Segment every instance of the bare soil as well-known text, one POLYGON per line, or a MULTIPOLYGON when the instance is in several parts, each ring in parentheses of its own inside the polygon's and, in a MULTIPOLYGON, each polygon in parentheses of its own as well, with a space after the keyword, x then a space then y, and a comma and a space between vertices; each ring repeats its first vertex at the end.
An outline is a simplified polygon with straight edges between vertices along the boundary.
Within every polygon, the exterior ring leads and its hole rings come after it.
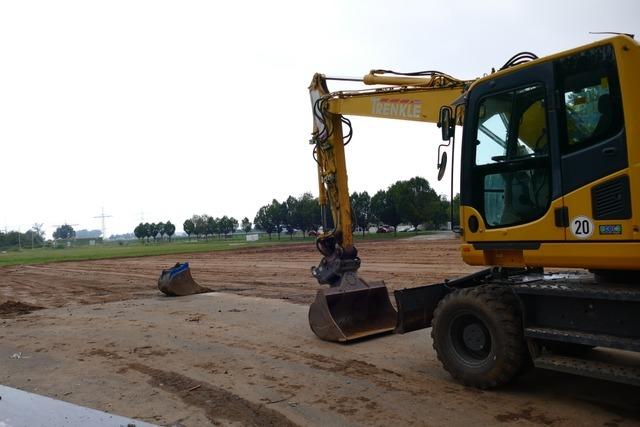
MULTIPOLYGON (((0 267, 0 303, 9 300, 46 307, 56 307, 128 300, 153 296, 157 294, 156 282, 162 270, 173 266, 178 261, 188 261, 194 278, 198 283, 215 291, 232 292, 241 295, 283 299, 302 304, 312 303, 318 285, 310 273, 310 268, 320 260, 320 255, 311 243, 253 249, 237 249, 232 251, 106 260, 56 263, 44 265, 0 267)), ((461 263, 457 240, 427 240, 419 238, 411 239, 364 242, 359 245, 359 254, 362 259, 361 276, 371 280, 384 280, 390 290, 438 282, 446 278, 455 278, 479 269, 461 263)))
MULTIPOLYGON (((0 321, 0 383, 98 409, 165 425, 191 426, 210 425, 555 425, 638 425, 640 421, 640 392, 629 386, 533 369, 512 385, 496 391, 480 391, 458 385, 440 368, 427 332, 419 331, 404 335, 391 335, 346 346, 319 341, 309 330, 305 314, 318 286, 308 270, 321 258, 311 243, 296 245, 208 253, 0 268, 0 321), (194 279, 217 292, 176 298, 165 297, 157 290, 156 282, 161 270, 178 262, 189 261, 194 279)), ((457 240, 405 239, 362 243, 358 246, 363 263, 360 274, 368 280, 385 280, 390 290, 441 281, 478 270, 461 263, 457 240)))
POLYGON ((9 318, 14 317, 18 315, 27 314, 33 311, 38 310, 44 308, 19 302, 12 301, 8 300, 0 304, 0 318, 9 318))

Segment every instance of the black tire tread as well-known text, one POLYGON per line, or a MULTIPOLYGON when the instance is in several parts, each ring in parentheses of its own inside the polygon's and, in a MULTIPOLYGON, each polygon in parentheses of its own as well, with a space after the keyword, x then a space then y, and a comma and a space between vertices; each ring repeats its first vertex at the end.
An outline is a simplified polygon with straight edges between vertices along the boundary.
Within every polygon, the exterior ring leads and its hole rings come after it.
POLYGON ((490 284, 470 288, 462 289, 449 294, 442 299, 434 312, 431 335, 433 342, 433 347, 441 364, 456 380, 463 384, 483 389, 493 388, 508 383, 523 370, 529 357, 523 336, 522 323, 518 301, 508 286, 490 284), (461 372, 452 365, 448 359, 446 351, 436 337, 439 326, 440 314, 451 304, 470 299, 494 313, 495 319, 505 338, 504 351, 499 354, 502 358, 499 369, 489 375, 482 376, 461 372))

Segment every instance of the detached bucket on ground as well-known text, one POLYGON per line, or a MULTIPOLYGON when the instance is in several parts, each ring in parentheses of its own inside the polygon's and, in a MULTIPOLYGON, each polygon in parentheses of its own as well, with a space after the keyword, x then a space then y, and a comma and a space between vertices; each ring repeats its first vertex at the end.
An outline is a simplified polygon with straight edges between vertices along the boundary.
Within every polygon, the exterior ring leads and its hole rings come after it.
POLYGON ((172 268, 163 270, 158 281, 158 289, 168 296, 183 296, 209 292, 212 290, 198 284, 192 277, 188 263, 178 263, 172 268))
POLYGON ((353 274, 346 273, 342 278, 338 286, 319 290, 314 301, 310 306, 309 319, 311 329, 319 338, 328 341, 346 342, 380 334, 392 332, 396 325, 397 314, 390 301, 387 289, 384 282, 374 282, 368 283, 353 274))

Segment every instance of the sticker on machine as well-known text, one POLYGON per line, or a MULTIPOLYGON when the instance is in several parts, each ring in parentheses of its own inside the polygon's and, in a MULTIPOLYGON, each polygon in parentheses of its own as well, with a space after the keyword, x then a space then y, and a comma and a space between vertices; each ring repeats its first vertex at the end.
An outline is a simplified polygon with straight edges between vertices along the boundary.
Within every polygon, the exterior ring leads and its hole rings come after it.
POLYGON ((599 233, 602 235, 621 235, 622 233, 622 225, 620 224, 607 224, 605 225, 600 225, 599 228, 599 233))
POLYGON ((594 231, 594 225, 592 219, 588 217, 584 216, 579 216, 571 219, 571 229, 572 233, 576 238, 581 239, 586 239, 592 236, 594 231))

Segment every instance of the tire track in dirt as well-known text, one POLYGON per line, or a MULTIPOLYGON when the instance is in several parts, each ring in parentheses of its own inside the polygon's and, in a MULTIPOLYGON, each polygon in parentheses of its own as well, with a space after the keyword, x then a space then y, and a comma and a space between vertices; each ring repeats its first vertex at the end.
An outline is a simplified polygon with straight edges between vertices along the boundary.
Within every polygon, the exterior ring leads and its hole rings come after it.
POLYGON ((127 364, 128 369, 134 370, 149 376, 149 385, 170 392, 188 404, 200 408, 205 412, 208 419, 215 425, 220 425, 222 420, 259 427, 293 427, 297 425, 280 413, 261 404, 256 404, 226 390, 203 381, 194 379, 174 372, 157 369, 138 363, 127 364))

